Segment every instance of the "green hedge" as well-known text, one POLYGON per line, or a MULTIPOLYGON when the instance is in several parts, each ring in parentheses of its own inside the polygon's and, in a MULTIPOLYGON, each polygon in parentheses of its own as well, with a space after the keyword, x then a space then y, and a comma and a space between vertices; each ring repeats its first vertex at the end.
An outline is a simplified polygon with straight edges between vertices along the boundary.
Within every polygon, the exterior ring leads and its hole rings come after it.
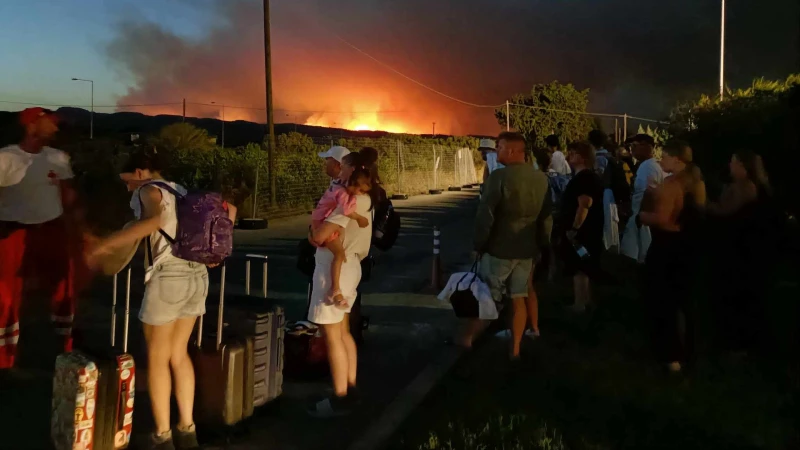
MULTIPOLYGON (((433 145, 437 146, 438 152, 450 155, 460 148, 477 148, 477 138, 424 139, 417 136, 402 135, 390 138, 370 138, 327 140, 313 139, 298 132, 277 136, 276 166, 277 210, 271 207, 270 198, 268 153, 265 145, 251 144, 245 147, 201 149, 184 148, 160 149, 167 154, 167 167, 164 176, 190 189, 212 190, 221 193, 240 209, 240 216, 250 216, 255 194, 259 215, 264 216, 279 212, 312 207, 330 181, 323 172, 323 161, 317 156, 332 144, 343 145, 354 151, 366 146, 375 147, 379 153, 379 171, 387 192, 394 193, 402 186, 405 193, 414 194, 426 192, 430 183, 433 145), (402 149, 402 171, 398 171, 397 147, 402 149)), ((130 195, 118 178, 121 165, 137 147, 104 139, 61 145, 71 156, 77 185, 87 206, 87 218, 96 231, 103 233, 118 229, 132 217, 129 209, 130 195)), ((479 153, 473 150, 473 160, 479 172, 482 163, 479 153)), ((439 171, 452 170, 453 164, 447 157, 439 171)))

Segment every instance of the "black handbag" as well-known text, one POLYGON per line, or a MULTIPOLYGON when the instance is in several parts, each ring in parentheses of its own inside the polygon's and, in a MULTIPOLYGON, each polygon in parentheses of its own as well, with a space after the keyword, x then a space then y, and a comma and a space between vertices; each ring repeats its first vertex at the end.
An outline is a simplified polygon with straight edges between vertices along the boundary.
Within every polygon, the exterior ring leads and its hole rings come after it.
POLYGON ((308 277, 312 277, 314 272, 316 263, 315 258, 316 248, 306 239, 299 240, 298 245, 298 254, 296 266, 299 271, 308 277))
POLYGON ((455 313, 458 318, 479 318, 479 303, 471 289, 472 284, 476 281, 480 281, 477 271, 478 267, 478 261, 476 260, 470 271, 465 274, 459 281, 456 286, 455 292, 450 297, 450 301, 455 313), (459 288, 464 280, 469 276, 473 277, 465 290, 460 290, 459 288))

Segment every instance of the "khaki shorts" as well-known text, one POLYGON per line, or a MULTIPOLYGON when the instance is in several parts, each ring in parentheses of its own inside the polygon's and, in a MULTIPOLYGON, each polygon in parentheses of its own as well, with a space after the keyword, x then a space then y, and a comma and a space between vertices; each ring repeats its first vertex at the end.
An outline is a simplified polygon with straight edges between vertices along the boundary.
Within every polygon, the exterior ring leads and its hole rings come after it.
POLYGON ((205 304, 209 286, 207 269, 204 265, 197 263, 180 260, 175 260, 157 264, 154 268, 152 274, 145 286, 145 292, 139 319, 144 323, 155 326, 163 325, 184 317, 196 317, 205 314, 205 304))
POLYGON ((512 298, 520 298, 528 296, 528 280, 533 267, 533 259, 500 259, 488 254, 483 254, 480 263, 479 273, 482 279, 489 287, 492 297, 495 302, 501 302, 504 296, 512 298))

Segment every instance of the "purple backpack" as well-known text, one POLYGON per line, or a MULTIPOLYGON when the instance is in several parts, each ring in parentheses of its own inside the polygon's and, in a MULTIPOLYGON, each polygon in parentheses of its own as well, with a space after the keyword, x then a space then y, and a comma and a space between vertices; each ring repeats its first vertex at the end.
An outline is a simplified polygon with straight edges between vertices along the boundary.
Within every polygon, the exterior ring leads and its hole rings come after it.
MULTIPOLYGON (((233 223, 228 216, 228 208, 227 204, 219 193, 196 191, 183 195, 167 183, 161 182, 147 183, 162 188, 174 195, 176 199, 177 232, 175 238, 171 237, 160 228, 159 232, 170 243, 173 255, 181 259, 208 265, 221 263, 232 254, 233 228, 233 223)), ((148 252, 152 266, 151 246, 148 237, 148 252)))

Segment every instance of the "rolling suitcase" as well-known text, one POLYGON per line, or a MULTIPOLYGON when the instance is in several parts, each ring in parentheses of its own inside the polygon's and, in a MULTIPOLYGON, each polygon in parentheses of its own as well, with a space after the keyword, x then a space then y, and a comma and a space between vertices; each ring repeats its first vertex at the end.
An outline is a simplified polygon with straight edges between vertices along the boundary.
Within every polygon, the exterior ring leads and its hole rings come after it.
POLYGON ((196 374, 196 388, 195 417, 199 423, 214 426, 230 426, 242 421, 244 406, 244 384, 246 351, 245 347, 239 340, 224 336, 223 329, 224 298, 225 292, 226 266, 223 262, 221 272, 220 300, 218 308, 216 338, 212 344, 203 345, 203 315, 198 322, 197 347, 192 355, 196 374))
MULTIPOLYGON (((247 380, 244 389, 249 390, 252 385, 253 395, 253 407, 259 407, 273 400, 281 395, 283 382, 283 359, 285 313, 283 308, 265 300, 267 296, 267 256, 248 254, 246 260, 245 295, 233 296, 225 300, 226 304, 224 315, 226 331, 240 339, 253 340, 253 353, 252 364, 246 363, 247 380), (251 264, 253 260, 261 261, 263 270, 262 289, 262 297, 251 296, 251 264)), ((245 411, 249 405, 245 403, 245 411)))
POLYGON ((127 352, 127 343, 129 324, 131 268, 127 272, 123 351, 115 352, 117 275, 114 276, 111 336, 111 350, 98 352, 76 351, 60 355, 56 358, 56 369, 53 386, 51 437, 56 450, 110 450, 126 448, 130 442, 135 386, 135 367, 133 359, 127 352))

